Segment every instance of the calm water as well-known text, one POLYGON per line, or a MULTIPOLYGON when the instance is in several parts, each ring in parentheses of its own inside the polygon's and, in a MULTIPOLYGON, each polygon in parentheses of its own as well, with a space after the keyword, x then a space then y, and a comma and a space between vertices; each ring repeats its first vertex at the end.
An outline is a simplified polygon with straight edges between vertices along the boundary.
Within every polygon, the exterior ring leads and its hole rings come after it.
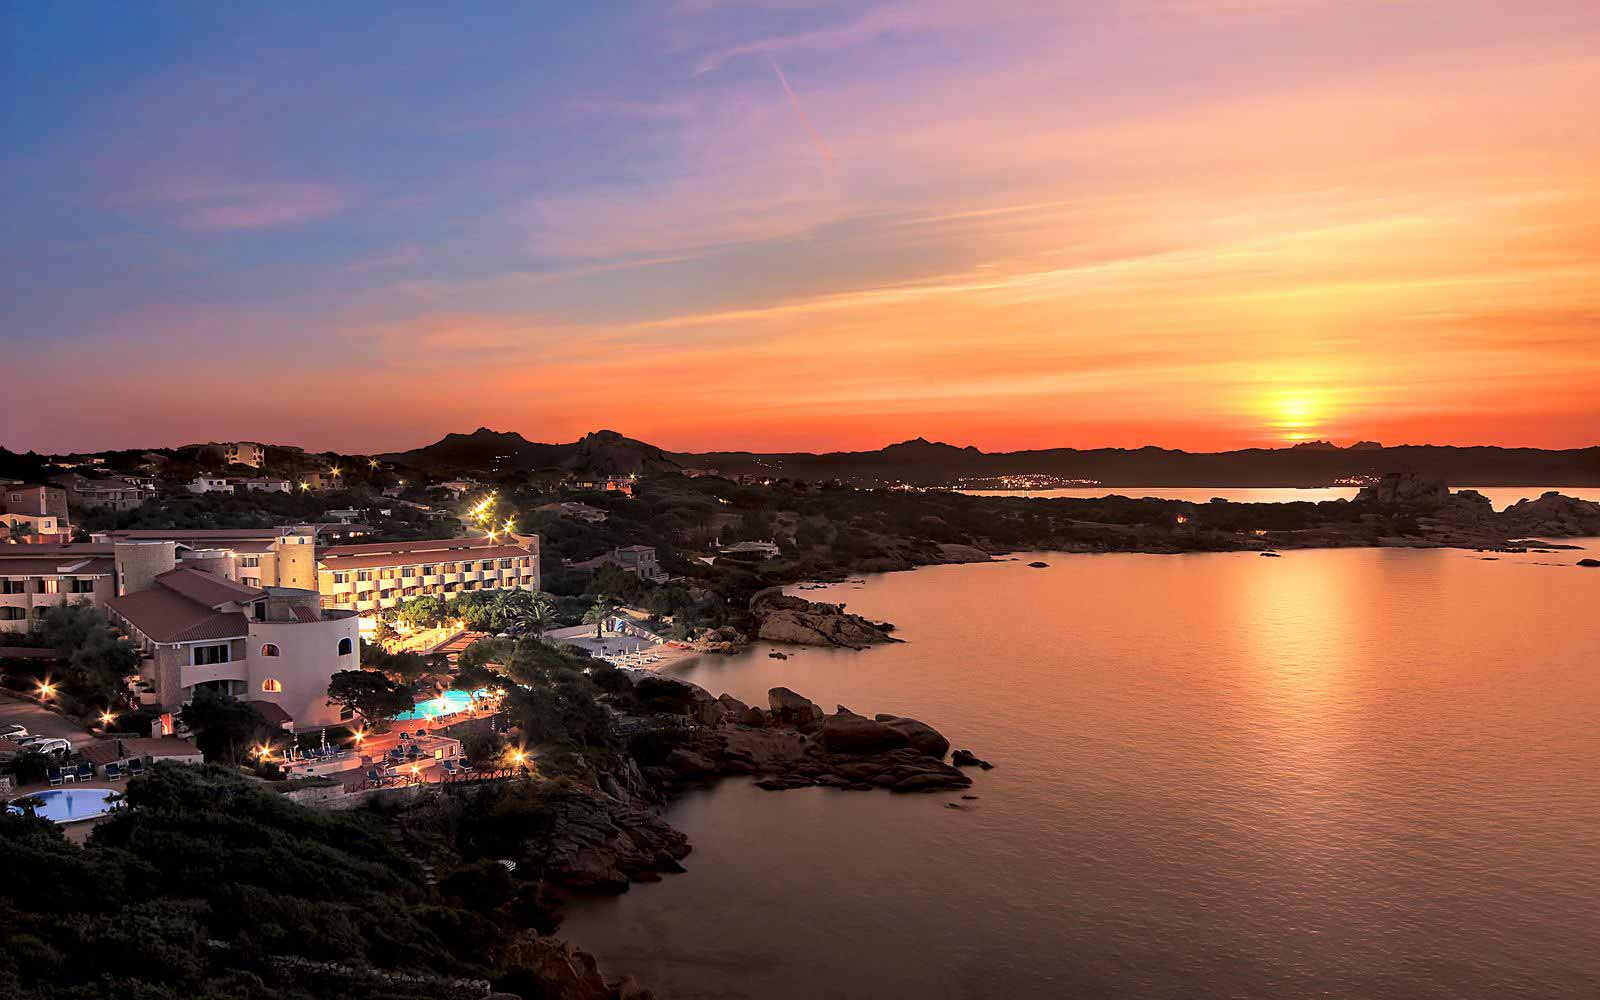
MULTIPOLYGON (((1113 495, 1141 498, 1148 497, 1204 503, 1213 498, 1255 503, 1315 502, 1354 498, 1360 487, 1282 488, 1242 488, 1220 487, 1180 488, 1146 487, 1101 487, 1038 490, 974 490, 960 491, 980 496, 1019 496, 1045 498, 1095 498, 1113 495)), ((1546 491, 1553 490, 1575 498, 1600 501, 1600 488, 1565 486, 1537 487, 1478 487, 1464 486, 1451 489, 1474 489, 1488 497, 1496 510, 1502 510, 1522 499, 1536 499, 1546 491)))
POLYGON ((575 909, 564 931, 614 973, 632 972, 670 998, 1354 997, 1600 997, 1600 571, 1572 567, 1580 553, 1483 558, 1463 551, 1332 550, 1265 559, 1246 554, 1045 556, 1048 570, 1018 562, 927 568, 811 592, 898 623, 908 643, 858 653, 804 650, 785 662, 766 658, 766 647, 688 667, 688 679, 757 703, 780 682, 827 706, 916 715, 1000 766, 976 777, 970 809, 946 809, 954 794, 907 797, 811 789, 771 794, 734 780, 681 800, 669 815, 695 842, 687 874, 575 909))

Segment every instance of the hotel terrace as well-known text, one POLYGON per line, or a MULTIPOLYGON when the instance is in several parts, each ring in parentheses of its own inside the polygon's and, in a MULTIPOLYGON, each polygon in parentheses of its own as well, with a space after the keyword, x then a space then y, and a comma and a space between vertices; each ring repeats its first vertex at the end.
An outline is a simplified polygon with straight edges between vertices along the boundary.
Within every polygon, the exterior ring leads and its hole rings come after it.
POLYGON ((366 617, 396 606, 402 600, 425 595, 443 597, 464 591, 508 589, 538 590, 539 584, 539 537, 519 535, 514 543, 484 538, 460 538, 405 542, 340 545, 320 549, 317 556, 317 587, 327 608, 352 609, 366 617))

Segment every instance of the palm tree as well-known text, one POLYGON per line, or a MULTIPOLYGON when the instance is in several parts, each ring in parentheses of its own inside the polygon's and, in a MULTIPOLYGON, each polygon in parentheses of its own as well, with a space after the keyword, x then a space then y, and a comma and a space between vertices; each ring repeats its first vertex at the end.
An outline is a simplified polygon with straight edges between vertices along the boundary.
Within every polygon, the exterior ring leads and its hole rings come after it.
POLYGON ((581 622, 585 624, 594 624, 596 628, 596 640, 602 639, 603 635, 602 630, 604 621, 611 615, 611 609, 604 602, 597 602, 586 611, 581 622))
POLYGON ((515 623, 520 630, 533 632, 537 638, 542 639, 544 632, 555 619, 555 609, 553 604, 544 594, 536 593, 527 607, 516 615, 515 623))

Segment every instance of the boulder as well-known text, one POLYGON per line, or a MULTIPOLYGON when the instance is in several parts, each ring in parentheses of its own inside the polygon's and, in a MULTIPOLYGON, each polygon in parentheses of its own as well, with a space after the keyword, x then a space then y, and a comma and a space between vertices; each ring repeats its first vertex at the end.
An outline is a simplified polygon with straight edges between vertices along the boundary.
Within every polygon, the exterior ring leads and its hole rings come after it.
POLYGON ((976 756, 972 751, 965 749, 958 749, 952 754, 951 764, 957 767, 975 766, 985 770, 992 769, 994 765, 976 756))
POLYGON ((1600 568, 1600 560, 1589 558, 1579 559, 1576 565, 1587 568, 1600 568))
POLYGON ((715 773, 718 769, 712 762, 700 754, 681 748, 671 750, 665 761, 666 765, 678 773, 688 777, 706 777, 715 773))
POLYGON ((852 714, 842 712, 825 718, 822 725, 821 736, 822 745, 828 752, 857 755, 877 753, 908 746, 910 741, 904 733, 881 722, 852 714))
POLYGON ((891 786, 891 791, 900 792, 920 792, 963 788, 970 785, 970 779, 958 773, 951 774, 930 772, 924 772, 907 776, 891 786))
POLYGON ((1042 561, 1036 561, 1028 563, 1028 568, 1049 568, 1049 564, 1042 561))
POLYGON ((824 714, 819 706, 795 692, 785 687, 775 687, 769 690, 768 697, 773 720, 776 724, 797 725, 806 725, 822 718, 824 714))
POLYGON ((1356 496, 1354 502, 1366 502, 1376 506, 1431 510, 1444 506, 1449 501, 1450 493, 1444 480, 1427 478, 1410 473, 1387 473, 1376 483, 1363 487, 1356 496))
POLYGON ((973 546, 953 543, 941 543, 939 547, 941 559, 944 563, 972 563, 992 561, 992 557, 986 552, 973 546))
POLYGON ((717 696, 717 701, 722 705, 728 718, 738 719, 750 710, 748 706, 738 699, 726 693, 717 696))
POLYGON ((950 748, 950 742, 932 727, 916 719, 882 714, 878 714, 875 719, 905 736, 909 745, 930 757, 942 760, 950 748))

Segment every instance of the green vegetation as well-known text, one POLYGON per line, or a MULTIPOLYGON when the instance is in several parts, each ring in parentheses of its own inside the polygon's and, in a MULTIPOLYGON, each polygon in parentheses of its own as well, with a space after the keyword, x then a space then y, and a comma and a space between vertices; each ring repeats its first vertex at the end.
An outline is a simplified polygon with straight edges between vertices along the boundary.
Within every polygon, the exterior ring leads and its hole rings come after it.
POLYGON ((328 688, 329 703, 338 705, 361 716, 377 728, 383 729, 398 715, 414 708, 415 700, 411 686, 392 679, 382 672, 370 669, 355 669, 333 673, 328 688))
POLYGON ((252 748, 266 741, 273 733, 273 729, 253 706, 220 692, 203 688, 197 690, 192 701, 182 709, 181 718, 184 725, 196 733, 195 743, 207 762, 236 765, 244 762, 252 748))
POLYGON ((50 649, 58 655, 57 661, 19 660, 7 661, 6 676, 13 685, 31 687, 46 679, 56 687, 60 708, 72 715, 91 716, 108 709, 119 713, 128 709, 127 679, 137 671, 139 658, 136 648, 127 641, 114 636, 103 613, 88 603, 62 603, 48 609, 28 633, 7 636, 5 644, 50 649))
POLYGON ((54 823, 0 812, 0 886, 0 992, 45 1000, 347 1000, 389 998, 408 1000, 453 995, 446 977, 486 979, 529 999, 557 995, 544 974, 519 966, 518 959, 530 950, 531 928, 553 923, 540 883, 516 880, 498 866, 471 861, 447 872, 434 889, 369 812, 321 812, 299 806, 261 784, 216 767, 161 764, 126 786, 127 808, 100 822, 83 847, 68 841, 54 823), (389 978, 382 973, 407 973, 416 979, 389 978), (305 962, 330 963, 304 971, 305 962))

